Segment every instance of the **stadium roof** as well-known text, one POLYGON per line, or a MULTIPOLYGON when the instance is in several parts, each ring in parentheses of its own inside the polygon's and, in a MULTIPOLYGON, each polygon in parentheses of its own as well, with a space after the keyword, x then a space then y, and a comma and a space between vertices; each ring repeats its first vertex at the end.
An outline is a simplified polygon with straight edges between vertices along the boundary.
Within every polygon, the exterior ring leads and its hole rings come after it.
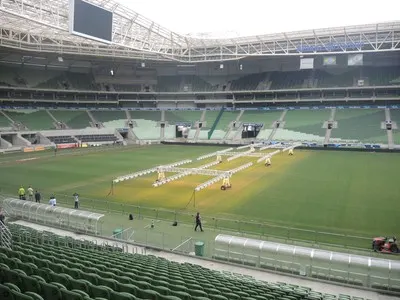
POLYGON ((205 39, 186 36, 175 33, 114 1, 100 0, 88 0, 86 1, 114 12, 113 25, 113 43, 109 45, 73 35, 69 33, 69 0, 0 0, 0 46, 23 50, 67 54, 87 55, 91 56, 128 58, 186 62, 192 63, 197 62, 235 60, 251 56, 294 55, 311 55, 333 53, 346 53, 392 51, 400 50, 400 21, 385 23, 292 32, 243 37, 232 39, 205 39))

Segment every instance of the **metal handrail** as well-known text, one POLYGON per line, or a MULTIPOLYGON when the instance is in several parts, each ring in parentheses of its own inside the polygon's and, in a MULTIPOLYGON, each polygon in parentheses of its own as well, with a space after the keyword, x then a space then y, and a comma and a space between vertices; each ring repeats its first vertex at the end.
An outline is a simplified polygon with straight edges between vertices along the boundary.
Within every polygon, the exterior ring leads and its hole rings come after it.
POLYGON ((12 248, 12 234, 6 225, 2 222, 0 222, 0 245, 3 247, 10 249, 12 248))

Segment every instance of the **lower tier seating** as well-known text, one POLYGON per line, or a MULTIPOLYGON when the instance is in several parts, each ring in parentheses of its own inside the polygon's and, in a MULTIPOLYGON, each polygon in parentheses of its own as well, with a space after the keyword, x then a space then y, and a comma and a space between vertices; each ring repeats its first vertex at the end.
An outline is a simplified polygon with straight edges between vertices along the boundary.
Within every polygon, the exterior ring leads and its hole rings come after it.
POLYGON ((112 134, 92 134, 90 135, 76 135, 76 138, 80 140, 82 142, 113 142, 118 140, 116 136, 112 134))
POLYGON ((73 240, 70 238, 57 236, 47 232, 40 232, 24 227, 11 224, 9 227, 13 235, 13 249, 0 248, 0 294, 3 300, 23 299, 28 300, 87 300, 91 299, 108 300, 151 299, 158 300, 226 300, 230 299, 259 300, 364 300, 362 298, 345 295, 334 295, 317 292, 307 287, 282 283, 270 283, 256 280, 251 277, 211 270, 198 265, 173 262, 166 259, 148 255, 128 254, 108 249, 99 252, 98 246, 90 242, 73 240))
POLYGON ((67 144, 76 143, 77 141, 73 138, 70 136, 49 136, 51 137, 47 137, 50 141, 56 144, 67 144))

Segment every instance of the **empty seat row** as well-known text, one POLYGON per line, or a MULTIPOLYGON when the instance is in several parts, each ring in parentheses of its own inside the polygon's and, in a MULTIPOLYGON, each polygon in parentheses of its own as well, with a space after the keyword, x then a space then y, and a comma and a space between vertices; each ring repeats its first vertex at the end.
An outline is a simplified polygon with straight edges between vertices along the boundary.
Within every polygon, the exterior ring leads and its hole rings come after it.
POLYGON ((51 137, 47 137, 50 141, 56 144, 66 144, 75 143, 77 142, 73 137, 69 136, 49 136, 51 137))
POLYGON ((103 142, 112 141, 116 141, 118 140, 116 136, 111 134, 97 134, 93 135, 76 135, 76 138, 83 142, 103 142))

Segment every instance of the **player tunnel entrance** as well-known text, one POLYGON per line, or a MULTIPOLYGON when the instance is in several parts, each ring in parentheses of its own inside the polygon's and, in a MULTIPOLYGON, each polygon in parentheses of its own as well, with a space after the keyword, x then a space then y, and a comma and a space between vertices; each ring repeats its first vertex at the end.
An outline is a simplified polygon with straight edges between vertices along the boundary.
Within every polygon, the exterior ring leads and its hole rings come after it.
POLYGON ((264 124, 258 123, 244 123, 243 125, 242 134, 242 138, 256 138, 264 124))

